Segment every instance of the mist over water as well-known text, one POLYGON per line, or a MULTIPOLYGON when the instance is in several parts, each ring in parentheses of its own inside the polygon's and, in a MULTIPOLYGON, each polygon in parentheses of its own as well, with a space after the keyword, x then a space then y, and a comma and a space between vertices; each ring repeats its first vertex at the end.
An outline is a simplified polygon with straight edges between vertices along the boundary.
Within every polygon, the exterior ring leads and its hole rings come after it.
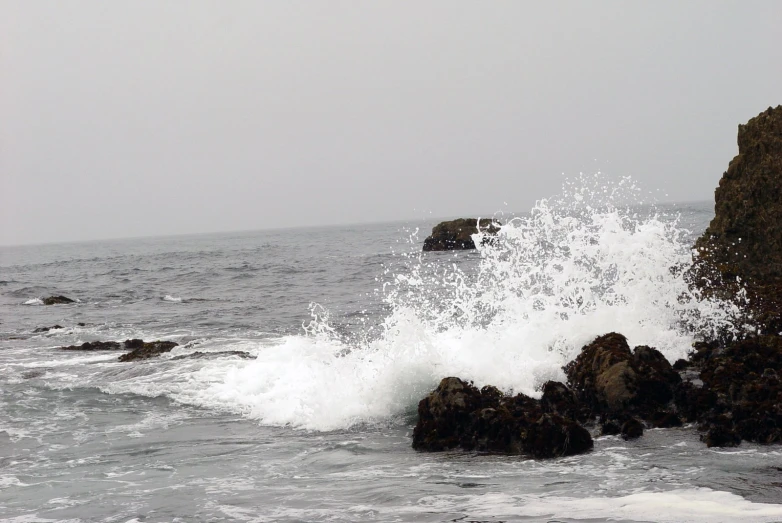
POLYGON ((654 345, 671 361, 685 356, 694 340, 734 330, 735 305, 699 295, 681 277, 692 262, 691 244, 711 218, 711 204, 654 205, 630 179, 607 180, 599 174, 566 182, 560 195, 539 201, 528 213, 497 215, 502 229, 475 251, 421 253, 421 242, 433 223, 405 223, 0 249, 0 388, 0 442, 12 458, 0 462, 0 514, 20 517, 108 521, 114 509, 127 517, 256 520, 261 512, 270 520, 375 519, 413 521, 486 516, 535 521, 551 516, 642 521, 650 509, 664 502, 671 508, 654 516, 660 521, 774 521, 782 517, 782 498, 769 467, 782 462, 777 450, 745 444, 739 449, 720 453, 704 448, 693 429, 652 430, 636 443, 600 437, 592 454, 544 462, 505 457, 453 453, 426 455, 411 451, 409 437, 418 401, 448 375, 535 396, 545 380, 564 380, 562 367, 596 336, 613 331, 625 333, 631 345, 654 345), (58 346, 127 338, 170 339, 181 345, 156 360, 119 364, 116 353, 62 352, 58 346), (256 358, 175 359, 192 352, 245 351, 256 358), (77 303, 43 307, 41 297, 63 293, 77 303), (63 326, 34 334, 36 326, 63 326))

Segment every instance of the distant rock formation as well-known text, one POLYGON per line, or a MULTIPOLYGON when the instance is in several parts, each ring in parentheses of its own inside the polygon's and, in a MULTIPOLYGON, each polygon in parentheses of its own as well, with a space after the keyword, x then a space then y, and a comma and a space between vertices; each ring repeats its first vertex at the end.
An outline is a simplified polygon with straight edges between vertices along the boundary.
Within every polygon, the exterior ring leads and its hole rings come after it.
POLYGON ((74 300, 64 296, 50 296, 42 300, 44 305, 50 305, 63 304, 74 303, 74 300))
MULTIPOLYGON (((430 236, 425 239, 423 247, 423 251, 437 251, 456 250, 475 249, 476 246, 471 236, 479 232, 479 227, 478 220, 474 218, 461 218, 454 220, 441 222, 433 228, 430 236)), ((488 218, 480 219, 480 232, 492 235, 496 234, 499 229, 500 223, 494 220, 488 218)))

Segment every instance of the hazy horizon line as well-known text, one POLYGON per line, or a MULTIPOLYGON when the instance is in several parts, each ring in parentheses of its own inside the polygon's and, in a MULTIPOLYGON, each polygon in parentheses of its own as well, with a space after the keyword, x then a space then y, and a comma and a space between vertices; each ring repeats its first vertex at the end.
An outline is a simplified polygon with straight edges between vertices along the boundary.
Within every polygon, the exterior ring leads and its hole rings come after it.
MULTIPOLYGON (((374 220, 358 222, 339 222, 320 224, 310 224, 286 226, 262 227, 256 227, 244 229, 220 230, 166 234, 159 234, 107 237, 83 239, 21 243, 0 243, 0 249, 22 247, 29 247, 53 245, 64 245, 133 240, 159 239, 242 233, 248 233, 266 231, 277 231, 343 227, 363 225, 374 225, 391 224, 407 222, 440 221, 461 218, 474 218, 495 217, 499 214, 506 213, 513 216, 524 215, 530 211, 504 211, 498 210, 491 213, 463 213, 451 215, 433 216, 429 218, 419 217, 412 217, 388 220, 374 220)), ((702 200, 688 200, 647 203, 636 203, 638 207, 658 205, 662 206, 704 203, 711 201, 704 199, 702 200)))

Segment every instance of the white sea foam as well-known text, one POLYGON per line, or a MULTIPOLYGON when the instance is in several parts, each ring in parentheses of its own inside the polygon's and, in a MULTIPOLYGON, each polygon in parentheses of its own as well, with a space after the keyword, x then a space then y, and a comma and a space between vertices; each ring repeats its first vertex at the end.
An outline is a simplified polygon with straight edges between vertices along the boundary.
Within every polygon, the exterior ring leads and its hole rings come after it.
POLYGON ((180 303, 184 300, 180 297, 176 297, 171 295, 166 295, 161 299, 164 301, 176 303, 180 303))
POLYGON ((697 334, 713 335, 731 328, 736 306, 702 297, 687 286, 680 274, 691 265, 691 252, 674 220, 650 212, 642 216, 616 203, 633 198, 637 191, 627 179, 613 185, 580 183, 571 187, 563 199, 539 202, 526 217, 515 218, 501 229, 495 246, 482 248, 480 262, 473 272, 448 262, 448 258, 417 255, 408 270, 397 273, 385 294, 392 311, 384 323, 382 336, 359 346, 348 346, 333 335, 326 312, 316 307, 305 335, 284 337, 276 344, 261 348, 255 361, 205 366, 194 374, 191 387, 180 387, 174 395, 180 400, 237 411, 268 424, 327 430, 400 414, 409 409, 444 376, 456 376, 535 396, 546 379, 564 380, 562 366, 577 355, 581 347, 599 335, 613 331, 624 333, 631 344, 656 346, 671 361, 685 356, 697 334))
POLYGON ((24 305, 42 305, 44 304, 42 299, 40 298, 33 298, 24 302, 24 305))
POLYGON ((665 492, 640 492, 624 496, 583 498, 551 496, 520 495, 516 496, 503 493, 489 493, 478 496, 434 496, 422 498, 419 502, 430 510, 462 510, 480 517, 492 516, 496 517, 519 516, 536 517, 620 519, 639 522, 676 523, 688 523, 777 522, 782 518, 782 505, 774 504, 754 503, 735 494, 703 488, 673 490, 665 492))

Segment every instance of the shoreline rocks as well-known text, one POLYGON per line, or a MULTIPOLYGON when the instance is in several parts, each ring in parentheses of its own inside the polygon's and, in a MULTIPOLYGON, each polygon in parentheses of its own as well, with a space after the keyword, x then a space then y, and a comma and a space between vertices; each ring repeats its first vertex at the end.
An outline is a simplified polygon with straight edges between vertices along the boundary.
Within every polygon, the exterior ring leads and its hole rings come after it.
POLYGON ((541 402, 524 395, 506 396, 490 385, 479 390, 471 384, 455 377, 449 377, 442 380, 436 390, 420 401, 418 407, 419 420, 413 432, 413 449, 428 451, 440 451, 458 448, 483 452, 495 452, 511 454, 523 454, 538 458, 550 458, 578 454, 590 450, 593 446, 592 435, 577 422, 554 413, 541 402))
MULTIPOLYGON (((481 232, 488 235, 494 235, 499 231, 500 223, 491 219, 487 218, 480 219, 480 224, 476 218, 461 219, 441 222, 433 228, 430 236, 425 239, 423 247, 423 251, 469 250, 477 248, 471 235, 481 232)), ((487 243, 488 238, 485 238, 483 243, 487 243)))
POLYGON ((123 342, 105 341, 86 342, 78 346, 74 345, 60 347, 60 350, 73 351, 106 351, 129 350, 131 351, 118 357, 118 361, 123 362, 141 360, 156 357, 163 353, 170 352, 173 348, 178 346, 177 342, 167 341, 162 341, 146 342, 140 339, 130 339, 123 342))

